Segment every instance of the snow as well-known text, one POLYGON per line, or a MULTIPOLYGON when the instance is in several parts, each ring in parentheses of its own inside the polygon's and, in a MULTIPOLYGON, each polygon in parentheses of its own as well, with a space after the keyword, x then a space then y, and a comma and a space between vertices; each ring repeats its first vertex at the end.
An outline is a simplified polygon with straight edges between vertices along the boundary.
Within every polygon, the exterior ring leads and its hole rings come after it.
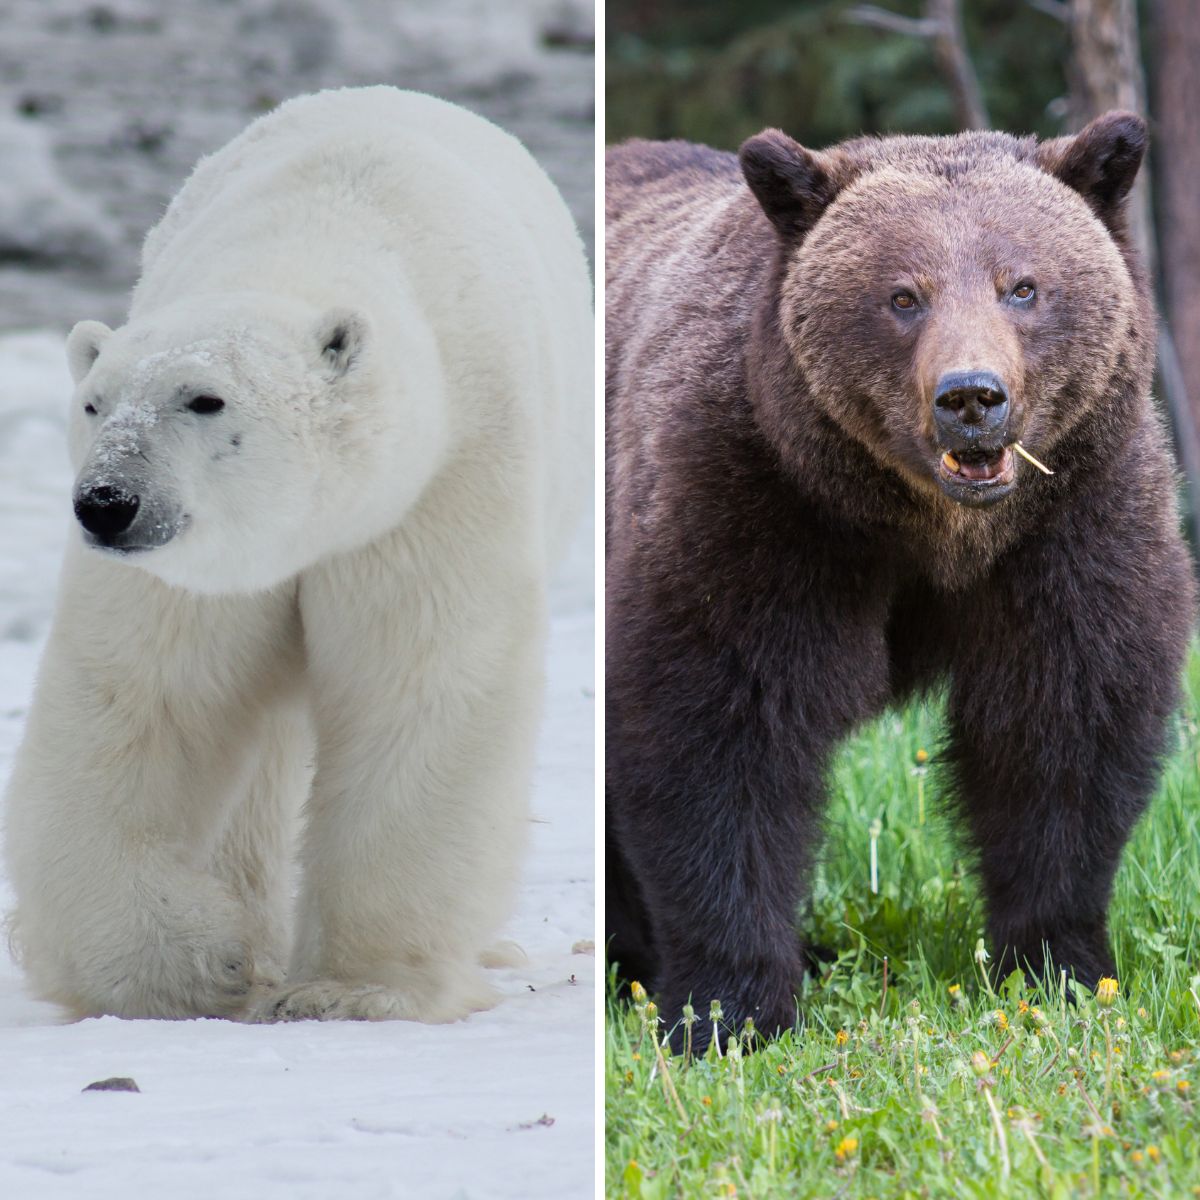
POLYGON ((66 182, 56 164, 50 137, 43 128, 9 115, 0 115, 0 160, 5 161, 9 182, 0 192, 0 257, 37 264, 54 264, 68 259, 99 266, 108 258, 117 239, 116 226, 95 201, 66 182))
MULTIPOLYGON (((55 1008, 27 997, 17 967, 0 952, 0 1196, 46 1200, 69 1196, 99 1200, 136 1193, 179 1198, 327 1200, 409 1197, 481 1200, 491 1197, 580 1197, 593 1195, 595 958, 572 947, 594 937, 593 640, 591 526, 581 530, 554 593, 548 693, 533 799, 535 824, 518 911, 505 932, 529 954, 526 967, 491 973, 506 997, 497 1008, 452 1025, 323 1023, 255 1027, 220 1021, 168 1022, 95 1019, 65 1024, 55 1008), (81 1090, 112 1075, 133 1077, 141 1093, 81 1090)), ((70 473, 65 450, 65 414, 70 385, 60 333, 0 335, 0 786, 6 781, 31 695, 38 658, 48 629, 61 548, 70 528, 70 473)), ((7 887, 0 883, 0 907, 12 903, 7 887)))

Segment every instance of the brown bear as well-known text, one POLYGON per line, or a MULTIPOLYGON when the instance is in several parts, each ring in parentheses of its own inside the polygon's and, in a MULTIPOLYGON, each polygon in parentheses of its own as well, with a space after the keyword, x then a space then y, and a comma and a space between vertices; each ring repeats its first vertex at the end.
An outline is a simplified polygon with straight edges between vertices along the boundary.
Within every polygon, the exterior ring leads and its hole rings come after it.
POLYGON ((1044 142, 994 132, 857 139, 814 153, 775 129, 750 138, 736 156, 685 142, 632 142, 611 150, 607 164, 607 933, 622 975, 656 988, 668 1023, 690 997, 702 1012, 717 997, 732 1029, 751 1016, 762 1033, 793 1025, 804 958, 795 918, 820 830, 823 775, 840 738, 887 706, 946 683, 948 780, 978 865, 998 970, 1065 968, 1089 986, 1114 971, 1105 917, 1120 852, 1152 792, 1177 692, 1193 614, 1193 577, 1179 530, 1169 442, 1149 397, 1156 329, 1145 272, 1131 244, 1124 207, 1147 141, 1142 120, 1111 112, 1076 135, 1044 142))

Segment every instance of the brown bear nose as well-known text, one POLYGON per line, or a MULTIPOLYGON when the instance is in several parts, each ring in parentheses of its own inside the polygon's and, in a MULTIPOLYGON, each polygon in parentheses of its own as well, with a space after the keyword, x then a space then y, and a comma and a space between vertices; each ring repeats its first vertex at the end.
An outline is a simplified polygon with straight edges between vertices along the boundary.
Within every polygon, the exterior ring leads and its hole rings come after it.
POLYGON ((1008 417, 1009 397, 1003 382, 992 372, 963 371, 947 373, 939 380, 934 393, 935 415, 939 427, 972 427, 981 426, 989 430, 999 428, 1008 417))

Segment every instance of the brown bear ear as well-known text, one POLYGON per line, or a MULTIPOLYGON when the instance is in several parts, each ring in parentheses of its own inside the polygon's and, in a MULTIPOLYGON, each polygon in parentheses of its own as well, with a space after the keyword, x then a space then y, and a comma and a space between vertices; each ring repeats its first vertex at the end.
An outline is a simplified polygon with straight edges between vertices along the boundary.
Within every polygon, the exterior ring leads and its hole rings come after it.
POLYGON ((1123 229, 1124 203, 1132 187, 1148 142, 1147 126, 1142 118, 1132 112, 1112 111, 1094 120, 1075 136, 1054 139, 1039 146, 1039 160, 1043 168, 1080 194, 1109 229, 1115 231, 1123 229))
POLYGON ((839 190, 828 156, 811 152, 777 129, 768 129, 748 139, 739 149, 739 160, 745 180, 765 213, 785 241, 799 240, 808 232, 839 190))

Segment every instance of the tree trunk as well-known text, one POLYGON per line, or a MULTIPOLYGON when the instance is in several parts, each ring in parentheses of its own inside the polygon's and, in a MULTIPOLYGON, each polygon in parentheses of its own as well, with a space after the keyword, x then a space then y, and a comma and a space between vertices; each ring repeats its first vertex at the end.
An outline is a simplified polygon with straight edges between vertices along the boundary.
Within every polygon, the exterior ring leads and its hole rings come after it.
MULTIPOLYGON (((1069 88, 1069 119, 1072 130, 1077 130, 1099 115, 1114 109, 1123 109, 1146 115, 1145 87, 1139 54, 1138 26, 1135 0, 1072 0, 1069 21, 1073 53, 1068 68, 1069 88)), ((1149 170, 1144 166, 1138 177, 1130 202, 1131 228, 1137 245, 1153 277, 1155 261, 1149 198, 1149 170)))
POLYGON ((1188 397, 1193 429, 1200 427, 1200 122, 1200 16, 1193 0, 1159 0, 1156 9, 1156 94, 1160 236, 1165 305, 1176 351, 1182 383, 1188 397))
MULTIPOLYGON (((1200 210, 1186 188, 1200 177, 1200 135, 1187 127, 1199 98, 1195 0, 1159 0, 1159 57, 1172 56, 1176 82, 1168 84, 1163 70, 1158 107, 1161 116, 1169 112, 1161 91, 1166 85, 1175 88, 1173 115, 1181 135, 1192 145, 1192 159, 1180 158, 1178 146, 1166 135, 1159 140, 1158 158, 1164 163, 1163 180, 1172 179, 1174 209, 1163 205, 1165 236, 1161 245, 1163 270, 1167 278, 1166 311, 1158 336, 1159 379, 1188 488, 1189 511, 1194 535, 1200 532, 1200 418, 1195 406, 1200 398, 1200 329, 1195 303, 1189 306, 1182 297, 1196 293, 1200 210), (1176 340, 1181 330, 1188 341, 1189 360, 1176 340), (1179 300, 1170 292, 1172 277, 1180 290, 1179 300)), ((1069 19, 1073 54, 1069 65, 1070 119, 1075 129, 1109 109, 1120 108, 1146 114, 1145 83, 1141 65, 1136 0, 1071 0, 1069 19)), ((1130 199, 1130 230, 1152 280, 1158 277, 1159 258, 1150 195, 1150 171, 1148 162, 1140 172, 1130 199)))
POLYGON ((983 98, 979 82, 967 49, 958 0, 926 0, 924 11, 927 19, 938 28, 932 40, 936 59, 951 91, 959 126, 963 129, 986 129, 990 127, 990 120, 983 98))

